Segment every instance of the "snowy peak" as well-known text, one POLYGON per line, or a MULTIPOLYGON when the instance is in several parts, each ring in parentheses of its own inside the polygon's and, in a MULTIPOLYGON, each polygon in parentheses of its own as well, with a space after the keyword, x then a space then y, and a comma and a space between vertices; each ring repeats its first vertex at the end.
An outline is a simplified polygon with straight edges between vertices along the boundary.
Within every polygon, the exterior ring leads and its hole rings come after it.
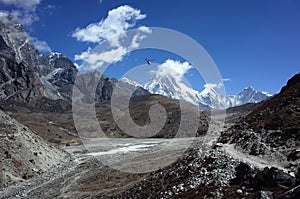
POLYGON ((123 81, 121 82, 131 85, 135 87, 141 87, 143 86, 135 81, 129 79, 125 77, 124 77, 119 81, 123 81))
POLYGON ((159 75, 154 75, 150 80, 150 81, 145 84, 144 87, 146 89, 150 92, 154 94, 158 94, 163 95, 176 100, 188 102, 194 104, 198 104, 197 102, 199 101, 200 93, 197 91, 192 89, 175 77, 174 77, 170 75, 163 76, 159 75))
POLYGON ((266 99, 271 96, 271 95, 261 91, 256 90, 252 87, 246 87, 245 89, 236 95, 234 96, 229 96, 228 98, 230 106, 236 106, 241 105, 247 103, 257 103, 266 99))
POLYGON ((189 87, 178 79, 170 75, 165 75, 163 76, 156 74, 144 86, 150 93, 163 95, 175 100, 188 102, 197 105, 201 107, 216 109, 222 109, 240 105, 248 103, 256 103, 266 99, 271 96, 264 92, 258 91, 251 87, 247 87, 235 96, 224 96, 220 94, 214 89, 213 85, 208 84, 204 86, 204 89, 200 92, 189 87))
POLYGON ((65 56, 61 53, 55 52, 53 52, 48 55, 49 59, 58 58, 63 57, 65 56))

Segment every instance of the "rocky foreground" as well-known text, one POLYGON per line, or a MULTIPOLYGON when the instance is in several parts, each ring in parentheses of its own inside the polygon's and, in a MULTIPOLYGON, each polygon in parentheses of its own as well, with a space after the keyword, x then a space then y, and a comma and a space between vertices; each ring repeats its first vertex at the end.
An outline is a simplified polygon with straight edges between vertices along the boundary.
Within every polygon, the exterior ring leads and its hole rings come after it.
POLYGON ((0 155, 0 166, 1 170, 0 183, 0 187, 6 187, 13 184, 25 181, 35 176, 37 176, 47 171, 52 167, 56 167, 68 160, 68 155, 62 151, 54 147, 49 145, 39 136, 34 133, 27 127, 19 123, 6 114, 0 110, 0 155))
MULTIPOLYGON (((226 148, 218 144, 211 146, 203 143, 203 139, 208 140, 203 137, 198 139, 180 158, 170 165, 154 171, 146 173, 129 173, 114 169, 106 165, 95 156, 92 156, 82 145, 64 147, 71 155, 70 161, 65 162, 41 175, 9 187, 0 190, 0 195, 4 198, 297 198, 300 192, 299 182, 299 176, 294 176, 285 171, 266 165, 263 169, 251 164, 251 157, 248 159, 239 158, 238 154, 232 154, 228 153, 226 148)), ((147 162, 147 157, 142 155, 148 151, 153 151, 161 147, 163 143, 167 143, 166 139, 153 139, 150 143, 160 143, 156 145, 150 145, 139 150, 126 151, 121 143, 119 145, 123 149, 115 153, 109 153, 110 150, 102 154, 102 160, 106 160, 115 157, 117 161, 119 156, 136 154, 140 157, 140 162, 147 162)), ((161 153, 165 155, 173 153, 173 148, 168 147, 161 153)), ((137 144, 130 141, 126 144, 129 148, 137 144)), ((139 145, 144 145, 148 140, 141 140, 139 145)), ((164 160, 164 156, 155 157, 164 160)))

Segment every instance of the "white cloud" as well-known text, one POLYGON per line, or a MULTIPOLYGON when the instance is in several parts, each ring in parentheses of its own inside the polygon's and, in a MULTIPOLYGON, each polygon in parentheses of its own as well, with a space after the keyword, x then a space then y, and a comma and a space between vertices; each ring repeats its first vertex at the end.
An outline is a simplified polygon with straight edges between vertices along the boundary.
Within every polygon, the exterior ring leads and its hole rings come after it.
POLYGON ((26 26, 29 26, 34 22, 39 20, 39 18, 36 14, 36 13, 29 12, 27 11, 17 10, 13 10, 11 11, 10 11, 9 15, 13 16, 17 21, 26 26))
POLYGON ((135 30, 134 34, 128 35, 125 32, 131 29, 135 26, 137 21, 145 18, 147 16, 145 14, 141 14, 141 11, 133 8, 127 5, 124 5, 117 8, 110 10, 107 17, 99 22, 90 24, 82 29, 78 28, 73 32, 72 37, 76 38, 78 41, 87 42, 98 43, 102 43, 106 41, 108 45, 106 50, 101 52, 96 52, 91 50, 91 48, 84 52, 75 56, 75 60, 84 60, 84 69, 94 69, 102 66, 106 63, 114 63, 123 60, 124 56, 133 50, 139 47, 141 42, 146 36, 146 34, 151 34, 151 29, 145 26, 141 26, 135 30))
POLYGON ((117 61, 122 61, 125 55, 129 53, 131 51, 139 47, 139 43, 145 36, 138 33, 137 34, 133 36, 129 46, 121 45, 121 44, 117 47, 112 48, 101 52, 94 51, 90 48, 78 55, 75 55, 74 59, 78 61, 79 60, 85 61, 84 62, 85 66, 85 69, 93 69, 100 68, 104 63, 108 63, 109 64, 119 62, 117 61))
POLYGON ((204 86, 205 89, 214 90, 220 88, 222 88, 223 85, 220 83, 216 84, 218 83, 206 83, 204 86))
POLYGON ((0 4, 3 4, 7 6, 13 6, 14 8, 15 9, 7 10, 2 10, 1 12, 11 16, 13 17, 22 24, 26 26, 29 26, 34 22, 39 20, 38 14, 37 16, 36 11, 37 6, 41 3, 42 0, 0 0, 0 4))
POLYGON ((48 53, 52 51, 48 44, 46 43, 48 42, 38 40, 37 38, 33 37, 31 37, 31 40, 35 47, 41 52, 48 53))
POLYGON ((157 66, 157 71, 154 72, 157 74, 163 76, 171 76, 175 77, 179 82, 180 80, 181 82, 182 78, 187 71, 193 67, 187 62, 180 63, 182 62, 178 61, 177 61, 169 59, 164 62, 164 63, 157 66))
POLYGON ((130 49, 135 49, 139 47, 140 45, 141 39, 142 41, 145 37, 146 39, 146 36, 139 33, 135 35, 134 35, 132 39, 130 49))
POLYGON ((152 33, 152 31, 149 27, 143 26, 139 27, 138 30, 140 30, 142 32, 148 33, 152 33))
POLYGON ((74 59, 78 61, 79 60, 84 60, 88 58, 89 54, 93 53, 92 52, 92 49, 89 47, 87 50, 78 55, 76 55, 75 54, 74 59))
POLYGON ((87 58, 87 60, 89 64, 93 64, 100 61, 103 62, 110 63, 114 63, 122 59, 123 55, 126 54, 127 51, 126 48, 125 48, 121 46, 119 48, 108 51, 107 51, 100 53, 91 53, 87 58))
POLYGON ((0 0, 0 4, 1 2, 2 4, 11 6, 11 5, 16 7, 17 8, 30 11, 35 11, 36 7, 40 4, 42 0, 0 0))
POLYGON ((108 12, 108 16, 104 19, 97 23, 93 23, 82 29, 78 28, 73 32, 72 36, 79 41, 88 42, 99 43, 105 40, 110 41, 113 37, 113 41, 111 41, 111 46, 119 46, 118 38, 122 37, 127 30, 135 26, 137 21, 145 18, 146 16, 145 14, 141 14, 141 11, 133 8, 127 5, 124 5, 117 8, 113 9, 108 12))
POLYGON ((104 65, 102 64, 109 63, 115 63, 122 60, 124 56, 124 55, 128 53, 128 49, 122 46, 119 47, 108 51, 100 52, 102 53, 92 52, 90 48, 86 51, 82 53, 79 55, 75 55, 75 60, 84 60, 90 69, 94 69, 99 68, 104 65))

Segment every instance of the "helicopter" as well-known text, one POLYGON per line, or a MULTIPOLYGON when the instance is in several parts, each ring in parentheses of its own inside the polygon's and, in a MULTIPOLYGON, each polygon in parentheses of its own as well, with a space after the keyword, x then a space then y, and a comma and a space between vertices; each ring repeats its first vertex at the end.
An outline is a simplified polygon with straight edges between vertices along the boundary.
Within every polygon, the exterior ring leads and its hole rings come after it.
POLYGON ((146 61, 148 65, 151 65, 151 61, 155 60, 153 59, 151 59, 145 58, 145 62, 146 61))

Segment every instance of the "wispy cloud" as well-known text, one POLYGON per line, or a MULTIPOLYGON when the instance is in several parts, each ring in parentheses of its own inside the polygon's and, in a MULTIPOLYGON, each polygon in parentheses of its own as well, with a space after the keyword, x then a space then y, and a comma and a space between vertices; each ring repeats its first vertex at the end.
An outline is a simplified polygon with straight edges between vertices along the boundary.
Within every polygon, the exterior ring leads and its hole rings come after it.
POLYGON ((44 53, 48 53, 52 51, 48 44, 47 43, 47 42, 39 40, 35 37, 31 37, 31 40, 34 45, 39 51, 44 53))
POLYGON ((1 3, 5 5, 11 6, 12 5, 16 7, 17 8, 26 10, 31 11, 35 11, 37 6, 41 3, 42 0, 0 0, 0 4, 1 3))
POLYGON ((223 78, 222 81, 225 82, 231 81, 231 79, 229 78, 223 78))
POLYGON ((19 21, 21 23, 26 26, 30 26, 33 22, 40 20, 39 19, 38 15, 36 13, 36 9, 41 2, 43 0, 0 0, 0 4, 2 4, 5 6, 12 6, 13 8, 14 9, 6 10, 1 10, 1 12, 7 15, 9 15, 13 17, 19 21))
POLYGON ((88 64, 90 69, 95 69, 100 67, 106 63, 114 63, 123 60, 124 56, 131 51, 139 47, 141 41, 145 38, 147 34, 152 33, 149 27, 143 26, 139 27, 135 33, 135 34, 129 37, 125 32, 135 27, 137 21, 146 18, 146 14, 142 14, 140 10, 133 8, 127 5, 124 5, 117 8, 113 9, 109 11, 107 17, 98 22, 87 25, 85 28, 78 28, 72 33, 72 37, 76 38, 76 40, 83 42, 89 42, 98 44, 102 43, 107 42, 108 46, 106 50, 101 52, 94 52, 89 48, 85 51, 80 54, 75 55, 75 61, 81 60, 88 64))
POLYGON ((44 7, 44 8, 46 12, 47 12, 51 15, 53 15, 54 10, 55 12, 56 6, 55 5, 49 4, 44 7))
POLYGON ((46 5, 45 9, 49 10, 53 10, 56 9, 56 6, 51 4, 47 4, 49 5, 46 5))

